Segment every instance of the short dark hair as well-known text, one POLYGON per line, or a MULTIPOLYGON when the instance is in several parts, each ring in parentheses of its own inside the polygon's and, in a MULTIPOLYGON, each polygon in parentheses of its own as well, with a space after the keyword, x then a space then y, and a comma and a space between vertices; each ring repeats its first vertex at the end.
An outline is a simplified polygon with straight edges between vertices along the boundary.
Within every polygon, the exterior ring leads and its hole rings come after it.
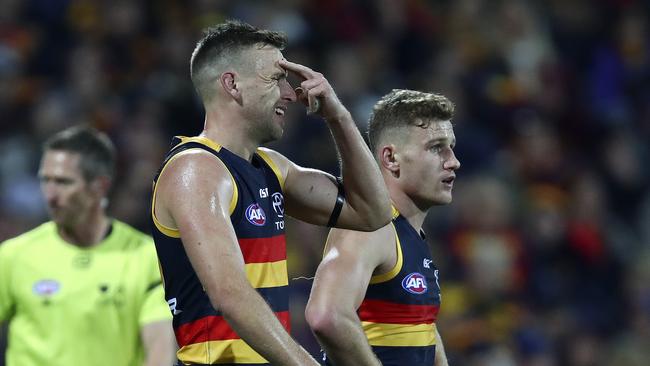
POLYGON ((203 36, 197 43, 190 60, 190 73, 192 81, 199 95, 205 100, 211 98, 213 93, 208 86, 215 76, 215 70, 210 71, 227 58, 238 55, 244 48, 253 46, 258 44, 263 46, 270 45, 281 50, 287 45, 287 37, 284 33, 267 30, 261 30, 249 24, 236 20, 229 20, 225 22, 203 30, 203 36))
POLYGON ((427 127, 430 121, 443 121, 450 120, 453 116, 455 107, 453 103, 443 95, 403 89, 393 89, 392 91, 380 99, 375 105, 369 119, 368 134, 368 138, 371 151, 374 153, 377 146, 385 131, 390 129, 411 126, 427 127))
POLYGON ((94 128, 82 125, 71 127, 59 132, 47 139, 43 145, 44 152, 53 150, 71 152, 80 154, 80 169, 83 176, 86 181, 91 181, 100 176, 107 176, 112 179, 114 173, 115 159, 115 148, 107 135, 94 128))

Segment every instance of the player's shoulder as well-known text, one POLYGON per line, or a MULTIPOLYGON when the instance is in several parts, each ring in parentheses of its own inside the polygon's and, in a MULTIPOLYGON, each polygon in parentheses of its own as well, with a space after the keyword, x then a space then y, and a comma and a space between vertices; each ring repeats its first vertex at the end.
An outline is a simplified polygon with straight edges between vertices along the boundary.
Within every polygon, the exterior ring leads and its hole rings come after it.
POLYGON ((168 160, 163 167, 160 174, 159 180, 168 177, 172 179, 182 176, 184 181, 193 179, 209 177, 209 179, 225 179, 229 177, 229 170, 227 166, 221 158, 204 149, 198 148, 191 148, 178 153, 168 160))
POLYGON ((51 240, 55 240, 58 234, 57 233, 55 224, 51 221, 42 224, 24 233, 0 243, 0 252, 4 255, 26 249, 33 249, 33 247, 49 244, 51 240))
POLYGON ((291 166, 293 164, 290 160, 280 153, 274 150, 263 147, 258 147, 256 154, 262 158, 266 163, 273 171, 278 178, 282 187, 284 188, 284 182, 287 175, 288 170, 291 166))
POLYGON ((328 246, 333 245, 352 251, 361 251, 365 250, 372 251, 381 251, 384 247, 389 250, 393 245, 393 240, 395 236, 392 222, 377 230, 368 232, 336 228, 331 229, 328 238, 328 246))
POLYGON ((256 149, 256 153, 260 154, 261 155, 267 155, 273 157, 284 157, 282 154, 272 149, 265 147, 264 147, 261 146, 256 149))
POLYGON ((218 157, 203 149, 196 148, 186 150, 177 154, 164 165, 154 187, 154 193, 156 204, 171 209, 184 206, 189 200, 202 200, 211 195, 216 191, 229 199, 232 194, 234 180, 228 166, 218 157))
POLYGON ((274 163, 278 165, 283 166, 291 162, 288 158, 281 153, 275 150, 264 147, 257 147, 256 154, 266 160, 270 159, 274 163))
POLYGON ((165 167, 166 169, 173 168, 179 169, 187 166, 202 165, 214 165, 215 161, 222 161, 219 157, 209 151, 208 150, 196 147, 197 148, 190 148, 183 151, 179 152, 173 156, 166 162, 165 167))
POLYGON ((328 235, 323 261, 330 260, 339 260, 345 263, 364 263, 370 268, 375 268, 393 257, 395 245, 395 235, 391 223, 375 231, 369 232, 358 231, 345 229, 333 228, 328 235))

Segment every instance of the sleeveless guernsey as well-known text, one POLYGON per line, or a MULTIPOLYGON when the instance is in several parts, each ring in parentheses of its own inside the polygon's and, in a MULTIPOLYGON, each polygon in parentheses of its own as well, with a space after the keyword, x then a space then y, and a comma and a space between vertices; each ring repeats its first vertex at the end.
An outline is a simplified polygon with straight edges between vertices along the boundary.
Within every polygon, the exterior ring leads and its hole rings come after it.
POLYGON ((267 361, 242 340, 228 324, 221 313, 213 307, 187 257, 178 231, 164 226, 156 219, 153 209, 156 197, 156 181, 165 168, 180 152, 190 149, 203 149, 221 160, 231 174, 234 192, 230 205, 231 220, 244 259, 247 279, 270 306, 284 327, 289 331, 288 278, 286 260, 286 247, 284 227, 283 181, 277 167, 263 151, 258 150, 250 162, 234 154, 208 139, 201 137, 177 137, 154 180, 151 218, 154 237, 165 288, 165 296, 173 315, 173 325, 179 347, 177 354, 180 363, 194 365, 208 364, 233 365, 265 365, 267 361))

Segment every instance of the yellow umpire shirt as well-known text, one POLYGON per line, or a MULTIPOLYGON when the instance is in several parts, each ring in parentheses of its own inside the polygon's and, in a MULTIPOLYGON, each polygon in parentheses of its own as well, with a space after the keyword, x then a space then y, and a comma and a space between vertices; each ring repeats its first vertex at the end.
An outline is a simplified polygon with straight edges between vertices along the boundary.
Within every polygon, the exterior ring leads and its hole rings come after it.
POLYGON ((172 318, 164 298, 155 249, 150 237, 119 221, 113 220, 111 233, 99 244, 90 248, 81 248, 64 242, 57 233, 56 226, 50 221, 22 235, 0 244, 0 322, 9 322, 8 348, 6 358, 7 366, 78 365, 142 366, 144 354, 139 329, 148 323, 172 318))

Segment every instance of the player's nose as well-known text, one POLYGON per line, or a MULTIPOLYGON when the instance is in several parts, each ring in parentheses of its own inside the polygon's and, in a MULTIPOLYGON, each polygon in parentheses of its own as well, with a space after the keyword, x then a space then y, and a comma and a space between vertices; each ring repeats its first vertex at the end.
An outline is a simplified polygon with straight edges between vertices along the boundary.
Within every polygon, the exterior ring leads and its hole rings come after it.
POLYGON ((446 169, 453 170, 457 170, 460 168, 461 164, 459 160, 457 158, 455 154, 452 149, 450 157, 445 161, 444 168, 446 169))

